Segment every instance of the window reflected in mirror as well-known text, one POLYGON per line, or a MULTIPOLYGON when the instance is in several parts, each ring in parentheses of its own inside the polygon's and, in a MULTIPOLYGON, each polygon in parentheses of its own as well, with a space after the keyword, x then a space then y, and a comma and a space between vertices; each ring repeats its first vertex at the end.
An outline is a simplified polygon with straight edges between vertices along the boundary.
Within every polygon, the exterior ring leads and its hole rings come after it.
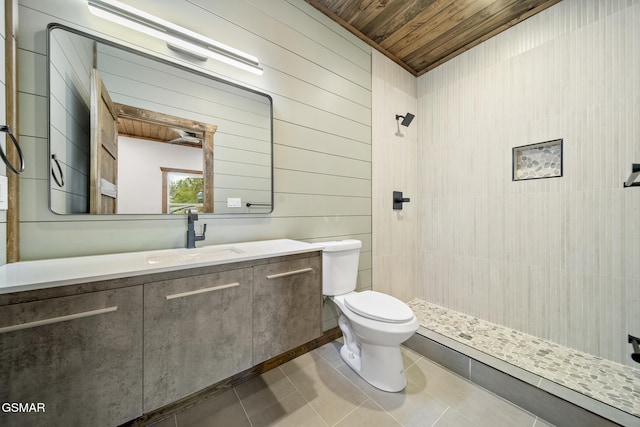
POLYGON ((197 171, 178 170, 169 168, 161 168, 163 175, 162 188, 163 186, 163 213, 178 214, 186 214, 187 209, 200 213, 204 213, 204 189, 202 173, 197 171))

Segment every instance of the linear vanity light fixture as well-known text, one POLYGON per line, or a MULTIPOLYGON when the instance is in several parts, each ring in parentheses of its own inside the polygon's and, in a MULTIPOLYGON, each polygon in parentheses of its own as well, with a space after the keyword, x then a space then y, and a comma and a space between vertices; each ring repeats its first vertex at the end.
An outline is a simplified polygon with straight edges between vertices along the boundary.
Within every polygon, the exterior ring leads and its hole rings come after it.
POLYGON ((258 58, 203 36, 197 33, 115 0, 88 0, 88 5, 90 12, 97 16, 165 41, 171 49, 188 54, 202 61, 212 58, 262 76, 263 70, 260 66, 258 58))

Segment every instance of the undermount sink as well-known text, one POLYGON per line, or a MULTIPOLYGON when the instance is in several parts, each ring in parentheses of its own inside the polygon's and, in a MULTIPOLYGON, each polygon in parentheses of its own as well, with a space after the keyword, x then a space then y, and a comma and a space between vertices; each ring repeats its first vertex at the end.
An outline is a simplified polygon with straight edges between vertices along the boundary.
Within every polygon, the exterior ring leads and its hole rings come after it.
POLYGON ((215 246, 193 249, 179 249, 160 254, 153 255, 146 257, 146 263, 151 265, 184 263, 197 262, 203 262, 214 261, 233 258, 246 252, 233 246, 220 247, 215 246))
POLYGON ((185 248, 161 250, 145 253, 142 264, 148 268, 172 268, 177 266, 208 265, 221 264, 290 254, 317 250, 317 247, 309 243, 286 239, 243 242, 205 246, 189 249, 185 248))

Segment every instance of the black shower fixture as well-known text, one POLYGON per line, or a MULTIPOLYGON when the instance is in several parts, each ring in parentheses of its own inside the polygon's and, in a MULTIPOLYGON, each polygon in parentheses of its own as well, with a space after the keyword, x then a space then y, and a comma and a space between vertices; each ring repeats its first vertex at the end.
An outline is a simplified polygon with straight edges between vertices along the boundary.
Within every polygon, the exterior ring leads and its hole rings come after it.
POLYGON ((636 337, 629 335, 628 336, 628 343, 631 343, 633 348, 633 352, 631 355, 632 360, 636 362, 640 363, 640 346, 639 344, 640 340, 636 337))
POLYGON ((408 127, 414 118, 415 117, 414 115, 410 113, 406 113, 406 115, 404 116, 400 115, 396 115, 396 120, 399 120, 401 118, 403 119, 401 123, 400 124, 406 127, 408 127))
POLYGON ((634 182, 638 177, 640 174, 640 163, 633 163, 632 166, 632 171, 629 177, 626 182, 623 183, 623 187, 636 187, 640 186, 640 182, 634 182))

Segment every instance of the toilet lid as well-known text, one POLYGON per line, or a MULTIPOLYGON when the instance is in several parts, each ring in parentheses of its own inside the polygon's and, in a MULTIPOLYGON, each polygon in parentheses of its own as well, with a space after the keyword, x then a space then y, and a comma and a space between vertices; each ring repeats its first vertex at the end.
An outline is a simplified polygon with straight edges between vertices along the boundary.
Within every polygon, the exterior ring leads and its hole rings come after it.
POLYGON ((364 291, 351 294, 345 297, 345 305, 352 311, 364 317, 375 320, 390 323, 400 323, 410 321, 414 316, 412 310, 404 303, 398 299, 389 295, 373 291, 364 291))

